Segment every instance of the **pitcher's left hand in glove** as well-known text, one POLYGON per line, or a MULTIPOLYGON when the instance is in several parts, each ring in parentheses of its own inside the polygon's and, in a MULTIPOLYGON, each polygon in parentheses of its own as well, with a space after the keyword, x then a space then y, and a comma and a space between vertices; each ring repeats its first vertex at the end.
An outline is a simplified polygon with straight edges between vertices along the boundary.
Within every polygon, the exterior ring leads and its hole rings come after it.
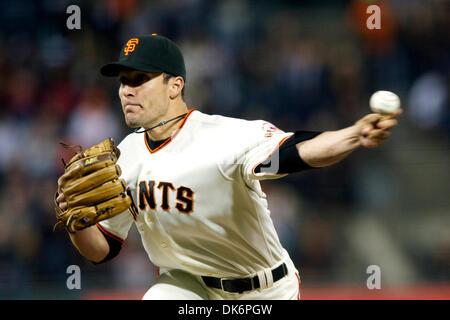
POLYGON ((121 174, 121 169, 116 163, 120 154, 120 152, 115 145, 113 140, 109 138, 97 144, 86 150, 78 152, 65 166, 65 171, 58 181, 58 191, 55 196, 55 206, 57 222, 55 226, 62 224, 69 232, 73 233, 93 225, 100 221, 107 219, 123 212, 129 208, 133 214, 131 206, 132 204, 132 199, 126 191, 126 184, 124 180, 119 178, 121 174), (63 199, 67 204, 61 207, 59 202, 63 199))

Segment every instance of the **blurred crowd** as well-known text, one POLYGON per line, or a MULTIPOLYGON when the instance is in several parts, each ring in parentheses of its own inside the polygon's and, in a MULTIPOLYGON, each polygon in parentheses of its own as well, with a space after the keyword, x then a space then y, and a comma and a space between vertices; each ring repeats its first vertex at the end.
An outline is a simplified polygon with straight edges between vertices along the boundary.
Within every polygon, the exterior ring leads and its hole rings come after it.
POLYGON ((264 119, 287 131, 302 130, 325 131, 349 126, 368 112, 368 99, 375 90, 390 90, 400 94, 405 110, 398 133, 379 150, 360 151, 336 166, 293 175, 280 180, 263 182, 273 219, 281 239, 307 283, 365 282, 365 268, 370 264, 381 264, 389 274, 384 278, 393 283, 449 281, 450 259, 448 177, 450 123, 449 102, 450 80, 450 0, 407 0, 371 1, 381 8, 381 30, 369 30, 366 25, 368 1, 154 0, 41 1, 3 0, 0 6, 0 297, 53 297, 55 291, 70 296, 65 285, 68 265, 79 265, 83 273, 83 288, 136 288, 144 292, 156 275, 156 268, 149 262, 135 230, 131 231, 120 255, 110 262, 96 266, 80 257, 62 228, 54 229, 54 196, 57 179, 63 169, 62 158, 68 160, 71 154, 59 142, 89 146, 110 136, 119 142, 131 131, 124 124, 117 94, 118 81, 101 77, 98 72, 100 65, 116 59, 124 42, 134 35, 149 33, 165 35, 180 45, 185 57, 187 70, 186 99, 189 107, 208 113, 248 119, 264 119), (68 30, 66 9, 72 3, 81 8, 81 30, 68 30), (375 241, 364 246, 361 229, 375 241), (396 268, 383 261, 395 261, 396 268))

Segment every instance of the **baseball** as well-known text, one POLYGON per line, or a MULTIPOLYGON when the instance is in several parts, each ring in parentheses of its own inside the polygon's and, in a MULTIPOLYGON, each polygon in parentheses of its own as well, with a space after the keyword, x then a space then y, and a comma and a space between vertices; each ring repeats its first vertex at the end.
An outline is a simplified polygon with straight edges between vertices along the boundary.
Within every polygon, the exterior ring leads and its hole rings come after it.
POLYGON ((391 114, 398 110, 401 106, 400 99, 395 93, 388 91, 377 91, 371 96, 369 104, 372 111, 376 113, 385 114, 391 114))

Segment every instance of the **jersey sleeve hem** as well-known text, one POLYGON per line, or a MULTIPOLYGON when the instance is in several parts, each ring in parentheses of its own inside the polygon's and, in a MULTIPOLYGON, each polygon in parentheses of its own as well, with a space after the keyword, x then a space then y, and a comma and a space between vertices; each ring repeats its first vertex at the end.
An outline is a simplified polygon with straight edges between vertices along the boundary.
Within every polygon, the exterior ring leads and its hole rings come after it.
POLYGON ((255 163, 251 170, 250 178, 253 177, 259 178, 282 177, 286 176, 288 174, 280 173, 281 174, 276 173, 268 174, 263 172, 255 173, 255 169, 261 164, 270 158, 281 146, 284 142, 294 134, 292 132, 291 134, 286 136, 280 140, 280 141, 274 149, 262 160, 255 163))
POLYGON ((122 244, 124 243, 125 239, 122 238, 118 236, 107 230, 98 223, 97 222, 97 226, 101 232, 110 237, 118 241, 122 244))

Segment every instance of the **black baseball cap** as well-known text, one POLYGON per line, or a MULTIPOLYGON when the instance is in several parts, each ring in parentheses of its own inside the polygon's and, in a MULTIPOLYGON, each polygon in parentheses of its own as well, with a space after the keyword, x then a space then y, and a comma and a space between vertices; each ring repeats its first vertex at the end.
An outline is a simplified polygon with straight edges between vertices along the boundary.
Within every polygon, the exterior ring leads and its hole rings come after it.
POLYGON ((143 35, 129 39, 122 49, 118 61, 103 65, 100 70, 101 74, 108 77, 114 77, 119 75, 119 72, 127 68, 145 72, 164 72, 176 76, 181 76, 186 82, 186 70, 183 56, 179 48, 172 40, 160 35, 153 34, 151 35, 143 35))

